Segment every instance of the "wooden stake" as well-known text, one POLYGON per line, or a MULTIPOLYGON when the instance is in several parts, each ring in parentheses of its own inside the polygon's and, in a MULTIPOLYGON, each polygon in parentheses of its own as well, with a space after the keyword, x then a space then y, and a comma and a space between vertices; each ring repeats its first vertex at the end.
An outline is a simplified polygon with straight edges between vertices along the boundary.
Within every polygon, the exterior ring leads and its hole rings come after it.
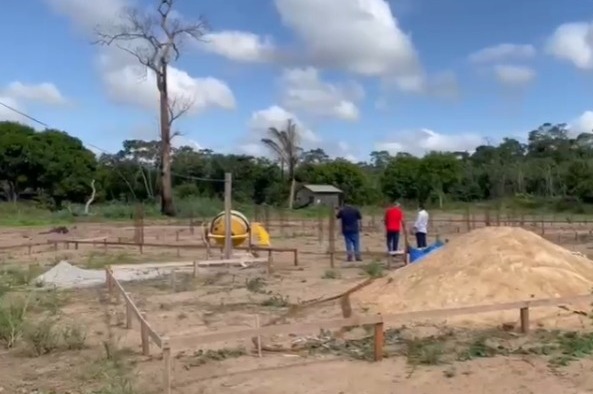
POLYGON ((232 219, 231 215, 232 203, 232 173, 225 173, 224 203, 225 217, 225 233, 224 256, 225 259, 230 259, 232 256, 232 219))
POLYGON ((143 355, 147 356, 150 355, 150 346, 149 341, 148 328, 146 324, 146 314, 142 312, 140 321, 141 325, 141 331, 142 351, 143 355))
MULTIPOLYGON (((258 334, 257 337, 257 347, 258 357, 262 358, 262 350, 261 335, 258 334)), ((259 329, 260 327, 260 320, 259 315, 256 314, 255 316, 255 320, 256 328, 259 329)))
POLYGON ((521 333, 528 333, 530 328, 529 313, 529 308, 525 307, 520 309, 521 333))
POLYGON ((384 324, 381 320, 381 322, 374 324, 374 361, 381 361, 383 358, 384 336, 384 324))
POLYGON ((127 297, 125 297, 126 301, 126 329, 130 329, 132 328, 133 316, 133 307, 131 306, 129 301, 130 299, 129 293, 126 293, 127 297))
POLYGON ((162 339, 163 366, 163 388, 165 394, 171 394, 171 349, 169 343, 169 339, 166 337, 162 339))

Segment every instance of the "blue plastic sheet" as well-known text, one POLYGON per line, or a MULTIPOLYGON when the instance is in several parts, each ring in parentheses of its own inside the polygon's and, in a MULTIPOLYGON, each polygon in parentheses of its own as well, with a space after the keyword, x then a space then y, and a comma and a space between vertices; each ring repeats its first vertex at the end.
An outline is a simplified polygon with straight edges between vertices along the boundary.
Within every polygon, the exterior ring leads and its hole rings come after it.
POLYGON ((421 260, 433 252, 439 249, 445 245, 442 241, 438 241, 430 245, 425 248, 409 248, 410 263, 414 263, 421 260))

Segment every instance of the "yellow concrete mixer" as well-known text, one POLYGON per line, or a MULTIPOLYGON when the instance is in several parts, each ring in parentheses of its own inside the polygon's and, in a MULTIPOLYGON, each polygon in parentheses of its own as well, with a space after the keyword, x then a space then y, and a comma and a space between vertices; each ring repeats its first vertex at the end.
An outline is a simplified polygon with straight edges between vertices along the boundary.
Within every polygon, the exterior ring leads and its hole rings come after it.
MULTIPOLYGON (((231 233, 232 243, 235 248, 244 244, 262 247, 270 247, 270 237, 268 233, 261 224, 256 222, 250 223, 246 216, 239 211, 231 210, 231 233)), ((213 243, 217 246, 224 247, 225 241, 225 212, 223 211, 216 215, 204 228, 204 237, 206 242, 213 243)))

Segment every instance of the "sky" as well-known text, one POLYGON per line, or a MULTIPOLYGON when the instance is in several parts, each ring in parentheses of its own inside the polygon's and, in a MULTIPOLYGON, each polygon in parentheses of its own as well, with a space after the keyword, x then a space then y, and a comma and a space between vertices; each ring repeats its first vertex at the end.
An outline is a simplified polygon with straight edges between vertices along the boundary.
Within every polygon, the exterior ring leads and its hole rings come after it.
MULTIPOLYGON (((268 154, 260 142, 269 127, 282 127, 288 118, 296 121, 304 149, 322 147, 330 156, 367 161, 371 150, 405 151, 418 155, 434 150, 471 150, 481 144, 498 142, 505 136, 524 140, 529 132, 545 122, 569 124, 573 133, 593 131, 593 10, 589 1, 567 0, 510 1, 431 0, 176 0, 176 16, 189 26, 204 18, 209 28, 201 41, 185 37, 179 59, 169 69, 169 91, 177 107, 189 110, 176 121, 174 146, 186 145, 228 153, 268 154)), ((0 35, 5 37, 3 60, 0 64, 0 103, 30 115, 53 128, 65 130, 95 150, 118 152, 124 139, 158 139, 158 95, 154 74, 139 65, 135 58, 116 46, 93 45, 98 31, 112 32, 124 23, 124 9, 155 10, 158 0, 32 0, 6 3, 0 16, 0 35)), ((44 127, 0 105, 0 120, 13 120, 44 127)), ((124 43, 124 48, 138 48, 140 44, 124 43)))

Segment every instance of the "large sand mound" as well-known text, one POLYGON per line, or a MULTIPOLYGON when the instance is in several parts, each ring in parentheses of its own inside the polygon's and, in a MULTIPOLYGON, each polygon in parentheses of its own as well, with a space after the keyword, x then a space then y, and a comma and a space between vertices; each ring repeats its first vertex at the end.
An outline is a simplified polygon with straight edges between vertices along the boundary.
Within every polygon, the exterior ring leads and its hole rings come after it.
POLYGON ((485 227, 461 236, 419 262, 395 271, 386 278, 382 278, 352 295, 352 302, 373 312, 388 313, 436 309, 509 302, 529 299, 548 298, 589 294, 593 288, 593 261, 558 246, 529 231, 520 228, 502 227, 485 227))

